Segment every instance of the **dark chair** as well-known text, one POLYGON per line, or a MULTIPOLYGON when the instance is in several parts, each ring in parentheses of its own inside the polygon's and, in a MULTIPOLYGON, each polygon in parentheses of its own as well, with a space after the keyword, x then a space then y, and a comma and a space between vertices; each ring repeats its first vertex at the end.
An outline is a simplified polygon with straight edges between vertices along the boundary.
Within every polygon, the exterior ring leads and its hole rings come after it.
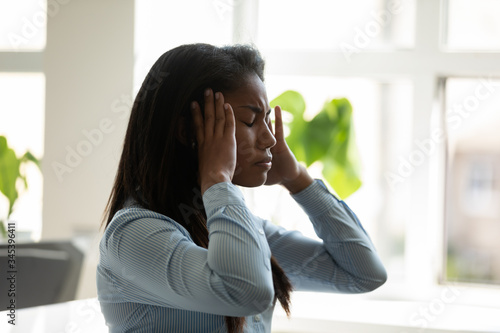
POLYGON ((17 309, 74 300, 83 260, 83 253, 70 242, 42 242, 38 243, 21 243, 15 245, 15 262, 16 266, 13 270, 8 264, 8 244, 0 244, 0 308, 4 310, 10 305, 11 299, 15 299, 15 305, 17 309), (15 297, 8 294, 12 284, 9 279, 10 275, 15 275, 15 297))

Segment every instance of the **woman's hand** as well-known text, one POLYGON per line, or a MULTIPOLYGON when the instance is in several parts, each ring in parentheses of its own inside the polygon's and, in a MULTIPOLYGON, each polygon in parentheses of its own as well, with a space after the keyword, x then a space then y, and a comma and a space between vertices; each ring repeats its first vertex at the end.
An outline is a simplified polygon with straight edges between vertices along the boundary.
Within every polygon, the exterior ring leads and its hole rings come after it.
MULTIPOLYGON (((277 142, 275 146, 270 149, 273 157, 272 162, 272 166, 267 175, 266 185, 280 184, 284 186, 292 193, 297 193, 311 184, 313 180, 307 172, 306 168, 299 164, 291 150, 289 148, 284 137, 284 133, 281 109, 278 105, 275 108, 275 129, 273 133, 277 142)), ((272 130, 272 126, 269 119, 269 126, 272 130)))
POLYGON ((224 103, 224 98, 222 93, 218 92, 214 94, 210 88, 205 91, 205 101, 204 120, 202 116, 199 104, 196 101, 191 104, 198 146, 199 168, 200 185, 202 194, 211 186, 217 183, 224 182, 231 182, 236 165, 236 147, 234 114, 232 108, 228 103, 224 103))

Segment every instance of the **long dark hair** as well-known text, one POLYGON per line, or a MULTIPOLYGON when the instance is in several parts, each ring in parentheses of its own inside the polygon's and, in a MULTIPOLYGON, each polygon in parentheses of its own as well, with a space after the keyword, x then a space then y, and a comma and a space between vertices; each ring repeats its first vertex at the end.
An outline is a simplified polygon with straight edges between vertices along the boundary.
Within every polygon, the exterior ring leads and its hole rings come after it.
MULTIPOLYGON (((251 46, 241 45, 218 47, 206 44, 191 44, 177 47, 163 54, 152 67, 144 81, 133 104, 117 174, 105 212, 105 220, 102 225, 108 226, 116 212, 123 207, 127 199, 132 198, 143 207, 170 217, 186 228, 197 245, 208 249, 209 241, 205 215, 198 178, 198 158, 196 149, 192 149, 191 142, 195 142, 191 113, 189 108, 191 101, 197 101, 203 109, 204 104, 203 91, 207 88, 224 93, 234 91, 243 85, 248 74, 256 74, 264 82, 264 62, 258 51, 251 46)), ((273 256, 271 260, 275 299, 279 301, 286 312, 289 313, 291 283, 273 256)), ((226 316, 225 321, 229 333, 241 332, 245 322, 244 318, 226 316)))

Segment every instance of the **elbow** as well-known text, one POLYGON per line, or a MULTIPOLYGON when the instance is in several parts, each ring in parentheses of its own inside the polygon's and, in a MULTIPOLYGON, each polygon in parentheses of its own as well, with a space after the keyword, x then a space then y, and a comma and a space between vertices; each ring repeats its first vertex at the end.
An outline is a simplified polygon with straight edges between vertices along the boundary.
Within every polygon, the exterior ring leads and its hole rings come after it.
POLYGON ((387 279, 387 275, 382 276, 380 278, 371 280, 370 284, 368 285, 367 292, 370 292, 375 290, 384 285, 387 279))
POLYGON ((250 269, 244 272, 236 271, 224 272, 224 274, 212 274, 210 284, 212 292, 224 306, 227 311, 224 315, 236 317, 243 317, 258 314, 263 312, 273 305, 275 294, 271 271, 263 269, 259 270, 255 269, 250 269))
POLYGON ((382 267, 369 277, 365 278, 360 286, 361 291, 359 292, 370 292, 375 290, 382 286, 386 282, 388 277, 385 268, 382 267))
POLYGON ((248 316, 258 314, 263 312, 273 305, 274 299, 275 298, 274 289, 272 286, 262 285, 251 285, 241 289, 237 296, 238 300, 237 302, 234 302, 235 306, 233 316, 248 316))
POLYGON ((249 294, 245 295, 245 299, 243 302, 246 314, 247 315, 253 315, 261 313, 271 307, 274 301, 275 295, 274 288, 271 286, 259 286, 252 289, 249 294))

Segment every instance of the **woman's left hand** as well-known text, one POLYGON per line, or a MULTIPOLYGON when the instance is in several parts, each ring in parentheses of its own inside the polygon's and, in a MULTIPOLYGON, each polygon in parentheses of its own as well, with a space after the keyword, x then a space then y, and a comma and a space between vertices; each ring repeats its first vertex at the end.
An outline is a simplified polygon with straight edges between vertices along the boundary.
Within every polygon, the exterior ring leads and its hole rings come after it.
MULTIPOLYGON (((267 179, 265 185, 271 185, 280 184, 286 187, 290 192, 294 193, 298 192, 311 184, 314 180, 308 175, 306 168, 299 164, 299 163, 285 141, 281 108, 277 105, 275 108, 275 130, 273 131, 276 141, 276 145, 271 148, 272 158, 272 166, 267 175, 267 179)), ((272 130, 271 120, 269 120, 269 126, 272 130)))

